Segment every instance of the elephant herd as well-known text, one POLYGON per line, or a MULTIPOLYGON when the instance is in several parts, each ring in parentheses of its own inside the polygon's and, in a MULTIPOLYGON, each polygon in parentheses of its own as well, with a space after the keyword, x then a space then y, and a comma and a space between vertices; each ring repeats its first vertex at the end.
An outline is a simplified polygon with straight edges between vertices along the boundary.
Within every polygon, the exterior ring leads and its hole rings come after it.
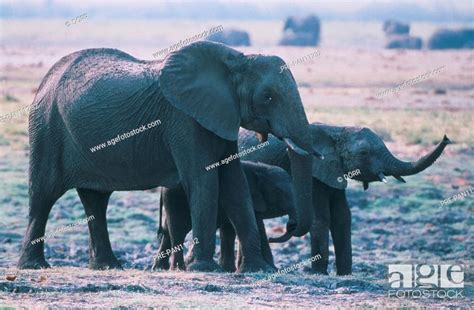
POLYGON ((312 272, 327 274, 328 264, 328 237, 330 231, 334 240, 337 274, 351 274, 352 259, 351 242, 351 216, 345 193, 348 172, 358 169, 360 173, 352 177, 367 187, 370 182, 385 181, 385 176, 393 176, 403 182, 402 176, 415 174, 427 168, 439 157, 449 140, 445 137, 433 151, 416 162, 403 162, 394 157, 375 133, 368 128, 340 127, 308 122, 295 80, 290 70, 280 71, 284 61, 277 56, 247 55, 219 43, 203 41, 188 45, 158 61, 144 61, 116 49, 86 49, 65 56, 50 69, 38 88, 29 117, 30 154, 29 173, 29 219, 18 264, 20 269, 49 267, 44 255, 44 241, 32 242, 45 235, 45 228, 51 208, 67 190, 76 189, 87 216, 95 219, 88 222, 90 237, 89 267, 93 269, 122 268, 114 254, 109 239, 106 215, 109 199, 114 191, 144 190, 161 187, 160 203, 165 219, 159 230, 161 240, 158 254, 181 245, 190 229, 196 242, 185 260, 181 250, 168 257, 155 256, 154 268, 208 271, 270 272, 276 270, 263 220, 288 215, 285 235, 269 239, 274 242, 282 242, 311 233, 311 253, 323 257, 312 264, 312 272), (158 119, 162 122, 158 126, 96 152, 91 152, 90 147, 158 119), (245 161, 234 160, 210 170, 204 168, 263 141, 269 141, 267 146, 245 156, 245 161), (214 261, 217 228, 221 237, 220 265, 214 261), (239 241, 237 260, 234 251, 236 235, 239 241))
MULTIPOLYGON (((463 28, 461 29, 440 29, 434 32, 428 40, 426 45, 428 49, 436 50, 443 49, 455 49, 474 48, 474 29, 463 28)), ((386 34, 387 40, 385 47, 389 49, 421 49, 423 45, 421 37, 416 37, 409 35, 410 29, 410 24, 392 20, 386 20, 383 25, 383 30, 386 34)))
MULTIPOLYGON (((315 14, 311 14, 304 16, 290 16, 286 18, 283 28, 283 34, 277 45, 283 46, 317 46, 320 41, 321 23, 319 18, 315 14)), ((434 32, 428 40, 426 44, 426 48, 435 50, 442 49, 455 49, 474 48, 474 29, 466 28, 460 29, 440 29, 434 32)), ((421 37, 410 35, 410 24, 394 20, 386 20, 382 27, 386 37, 385 48, 390 49, 422 49, 423 45, 423 41, 421 37)), ((227 29, 212 35, 207 38, 208 40, 222 43, 232 46, 250 46, 250 37, 248 33, 242 30, 232 29, 227 29)))

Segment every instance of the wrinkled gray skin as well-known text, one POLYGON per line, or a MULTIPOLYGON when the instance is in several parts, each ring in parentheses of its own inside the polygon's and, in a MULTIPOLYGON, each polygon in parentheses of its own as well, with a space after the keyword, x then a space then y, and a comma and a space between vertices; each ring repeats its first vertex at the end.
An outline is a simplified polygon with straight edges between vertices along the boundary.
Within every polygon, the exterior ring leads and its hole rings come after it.
MULTIPOLYGON (((320 254, 323 258, 312 263, 312 273, 327 274, 329 251, 329 229, 331 233, 335 249, 337 275, 344 275, 350 274, 352 270, 351 233, 351 215, 346 196, 345 189, 348 184, 343 175, 358 169, 361 173, 352 178, 363 183, 364 189, 368 188, 370 182, 379 181, 387 182, 385 176, 393 176, 401 182, 405 182, 402 177, 418 173, 429 167, 439 157, 449 141, 446 136, 432 152, 415 162, 403 162, 394 157, 382 141, 374 132, 367 128, 345 127, 337 127, 314 123, 311 127, 314 145, 323 153, 325 160, 313 160, 313 178, 312 182, 314 215, 311 231, 311 250, 312 256, 320 254)), ((270 135, 270 145, 256 152, 247 155, 246 160, 251 160, 281 167, 291 173, 285 145, 270 135)), ((257 143, 254 133, 242 129, 239 135, 239 148, 247 148, 257 143)), ((292 237, 288 234, 275 240, 271 238, 269 242, 283 242, 292 237)))
MULTIPOLYGON (((65 56, 53 66, 42 81, 33 104, 38 107, 31 111, 29 121, 30 153, 29 184, 29 221, 19 262, 18 268, 45 268, 49 266, 45 259, 43 241, 31 246, 31 241, 44 236, 46 223, 53 204, 69 189, 76 188, 87 214, 96 218, 88 223, 90 234, 90 267, 96 269, 121 268, 112 251, 107 230, 106 213, 109 198, 113 191, 143 190, 163 186, 172 188, 182 183, 190 203, 194 237, 200 241, 195 249, 195 260, 187 269, 199 271, 220 270, 219 266, 213 261, 218 200, 225 192, 230 201, 224 208, 242 243, 243 261, 241 271, 260 270, 274 270, 262 258, 259 236, 247 183, 239 159, 206 172, 205 167, 237 152, 237 139, 240 126, 265 134, 270 132, 285 140, 293 150, 301 154, 295 166, 303 177, 311 173, 303 170, 312 165, 312 143, 308 124, 295 81, 289 70, 280 75, 279 69, 285 62, 276 56, 245 55, 224 45, 210 42, 196 42, 169 55, 162 61, 143 61, 115 49, 87 49, 65 56), (159 119, 160 125, 96 152, 90 152, 91 147, 159 119)), ((310 228, 310 220, 304 220, 302 209, 298 211, 298 225, 294 235, 304 234, 310 228)), ((311 213, 311 191, 304 204, 311 213)))
MULTIPOLYGON (((293 199, 293 193, 291 183, 291 178, 286 171, 278 167, 244 161, 242 164, 249 187, 260 237, 261 247, 265 261, 274 267, 273 258, 265 230, 263 219, 268 219, 288 215, 291 222, 296 216, 296 212, 293 199)), ((178 269, 185 270, 185 265, 182 251, 176 251, 170 257, 160 258, 159 254, 169 249, 177 248, 184 243, 186 235, 191 229, 191 220, 189 207, 186 196, 181 188, 171 189, 162 188, 161 197, 161 202, 165 212, 160 211, 160 215, 165 214, 164 224, 157 235, 162 235, 157 257, 155 259, 153 269, 178 269)), ((236 270, 234 249, 236 233, 225 213, 223 207, 219 205, 218 220, 218 227, 220 231, 221 247, 220 265, 225 271, 232 272, 236 270)), ((241 262, 240 249, 237 262, 241 262)), ((188 258, 193 256, 189 254, 188 258)))
POLYGON ((286 19, 283 31, 284 33, 282 38, 279 43, 279 45, 309 46, 315 46, 319 43, 320 37, 320 22, 318 17, 314 15, 309 15, 302 17, 289 17, 286 19))
POLYGON ((225 29, 225 30, 213 34, 208 37, 207 36, 207 40, 225 44, 231 46, 251 46, 249 34, 246 31, 233 29, 225 29))

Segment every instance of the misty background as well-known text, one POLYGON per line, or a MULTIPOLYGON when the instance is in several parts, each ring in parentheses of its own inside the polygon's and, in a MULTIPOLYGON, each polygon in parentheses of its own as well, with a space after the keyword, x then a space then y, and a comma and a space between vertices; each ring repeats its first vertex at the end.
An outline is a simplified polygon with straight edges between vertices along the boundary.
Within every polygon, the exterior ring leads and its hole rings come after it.
POLYGON ((25 18, 66 17, 73 16, 79 10, 83 10, 98 18, 177 19, 223 19, 260 20, 283 19, 288 15, 314 13, 324 20, 380 21, 391 18, 395 18, 404 21, 459 22, 473 22, 473 0, 457 0, 453 1, 439 0, 423 0, 407 1, 385 0, 360 0, 356 1, 340 0, 312 1, 181 1, 135 1, 131 0, 115 1, 111 0, 95 1, 88 0, 74 1, 41 0, 25 1, 1 0, 0 14, 1 18, 25 18))

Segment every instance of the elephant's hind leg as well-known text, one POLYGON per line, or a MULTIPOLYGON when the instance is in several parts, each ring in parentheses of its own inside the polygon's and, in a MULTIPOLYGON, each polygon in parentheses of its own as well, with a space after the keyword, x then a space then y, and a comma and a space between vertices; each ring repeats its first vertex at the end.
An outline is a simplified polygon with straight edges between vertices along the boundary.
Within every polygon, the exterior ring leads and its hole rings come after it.
POLYGON ((45 183, 40 187, 35 185, 42 183, 32 180, 29 195, 29 221, 22 248, 18 265, 18 269, 33 269, 50 268, 49 264, 46 262, 44 254, 45 230, 49 214, 54 203, 64 194, 65 190, 53 190, 58 187, 48 186, 49 183, 45 183))
POLYGON ((171 238, 169 232, 167 221, 168 220, 165 220, 161 237, 160 244, 158 251, 158 254, 154 256, 153 267, 152 265, 152 270, 169 270, 170 268, 169 258, 167 257, 162 257, 162 255, 161 254, 166 252, 166 250, 171 249, 171 238))
POLYGON ((114 255, 111 246, 107 226, 106 215, 107 207, 111 192, 102 192, 86 189, 76 189, 83 204, 87 217, 94 217, 88 223, 90 235, 90 241, 89 245, 90 251, 89 268, 94 269, 122 269, 121 265, 114 255))

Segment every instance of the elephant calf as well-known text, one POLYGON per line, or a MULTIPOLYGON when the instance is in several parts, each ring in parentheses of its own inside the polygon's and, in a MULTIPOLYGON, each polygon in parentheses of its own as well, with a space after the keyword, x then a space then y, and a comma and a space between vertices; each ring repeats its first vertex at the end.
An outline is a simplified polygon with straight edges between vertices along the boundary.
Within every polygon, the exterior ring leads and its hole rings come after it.
MULTIPOLYGON (((262 253, 266 262, 274 266, 273 258, 265 230, 263 219, 266 219, 289 215, 289 228, 296 222, 296 214, 291 179, 288 173, 279 167, 263 164, 243 161, 242 165, 250 190, 259 232, 262 253)), ((163 227, 160 226, 162 236, 158 254, 166 252, 167 249, 178 248, 183 244, 187 234, 191 229, 191 219, 189 206, 184 191, 180 188, 171 189, 162 188, 160 204, 160 217, 163 213, 163 205, 166 215, 163 227)), ((223 207, 219 206, 217 226, 220 230, 221 242, 221 251, 220 264, 225 271, 232 272, 236 271, 234 248, 236 233, 225 213, 223 207)), ((185 265, 182 251, 173 251, 170 259, 160 257, 160 255, 155 256, 153 269, 185 269, 185 265)), ((238 262, 241 263, 241 252, 239 248, 238 262)))
MULTIPOLYGON (((317 123, 312 123, 311 128, 314 146, 323 153, 325 160, 313 160, 313 181, 312 179, 314 216, 311 231, 311 255, 321 254, 322 258, 312 263, 312 273, 327 274, 329 251, 329 230, 331 233, 335 250, 337 275, 346 275, 352 273, 351 224, 351 214, 346 197, 347 177, 363 182, 364 189, 368 189, 369 182, 378 181, 386 182, 385 176, 392 176, 401 182, 405 182, 402 176, 412 175, 423 171, 435 162, 450 141, 446 136, 432 152, 415 162, 404 162, 395 158, 385 145, 381 138, 368 128, 330 126, 317 123)), ((251 161, 260 162, 281 167, 291 173, 285 145, 277 138, 269 136, 269 145, 262 150, 247 155, 246 159, 251 161)), ((239 134, 239 147, 243 149, 250 147, 259 143, 254 133, 246 130, 242 130, 239 134)), ((284 242, 291 238, 291 234, 287 232, 285 236, 275 239, 270 239, 270 242, 284 242)))

